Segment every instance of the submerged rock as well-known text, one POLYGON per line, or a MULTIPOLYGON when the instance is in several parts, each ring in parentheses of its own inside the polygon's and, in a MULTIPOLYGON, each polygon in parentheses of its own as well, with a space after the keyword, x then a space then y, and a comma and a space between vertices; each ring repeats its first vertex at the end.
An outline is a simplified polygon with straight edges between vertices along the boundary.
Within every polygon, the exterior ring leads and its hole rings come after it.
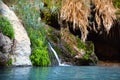
POLYGON ((14 50, 13 54, 11 55, 12 59, 12 65, 18 66, 23 65, 32 65, 30 60, 29 57, 30 53, 31 55, 30 40, 27 34, 27 33, 24 28, 22 24, 21 23, 18 18, 13 11, 9 9, 9 7, 5 5, 1 0, 0 2, 0 12, 3 16, 7 17, 10 22, 12 25, 15 33, 14 46, 15 47, 14 50))

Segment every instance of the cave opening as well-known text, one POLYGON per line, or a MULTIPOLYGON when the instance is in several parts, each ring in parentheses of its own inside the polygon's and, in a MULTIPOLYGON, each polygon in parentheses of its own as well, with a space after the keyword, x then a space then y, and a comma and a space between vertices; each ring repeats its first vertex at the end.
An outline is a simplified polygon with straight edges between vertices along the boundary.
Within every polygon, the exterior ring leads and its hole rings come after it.
POLYGON ((100 61, 105 61, 116 62, 120 62, 120 25, 119 27, 120 23, 119 21, 116 21, 112 27, 109 32, 109 34, 105 33, 107 32, 102 32, 102 34, 97 33, 94 31, 90 31, 87 38, 87 41, 92 41, 94 44, 95 50, 94 48, 95 52, 96 55, 100 61))
MULTIPOLYGON (((109 35, 103 28, 103 31, 101 31, 97 32, 93 30, 89 31, 89 33, 87 37, 87 40, 85 41, 92 41, 94 45, 94 51, 96 55, 100 61, 116 62, 120 62, 120 21, 115 21, 115 22, 112 26, 109 32, 109 35)), ((80 29, 75 29, 74 31, 72 27, 69 27, 70 32, 76 36, 80 36, 78 37, 81 38, 81 33, 80 29)))
MULTIPOLYGON (((109 32, 109 34, 107 34, 104 30, 103 28, 102 31, 103 29, 102 34, 101 31, 98 31, 98 34, 97 32, 93 30, 89 31, 89 30, 88 28, 89 33, 87 37, 87 40, 85 41, 92 41, 94 44, 94 50, 96 51, 94 51, 96 55, 100 61, 105 61, 116 62, 120 62, 120 20, 116 20, 112 26, 109 32)), ((79 36, 77 37, 81 38, 81 33, 80 29, 73 29, 72 24, 73 26, 72 22, 68 22, 69 27, 69 31, 76 36, 79 36)), ((60 30, 60 25, 57 21, 57 24, 53 18, 51 21, 51 24, 48 24, 56 29, 60 30)), ((65 24, 64 22, 63 24, 65 24)))

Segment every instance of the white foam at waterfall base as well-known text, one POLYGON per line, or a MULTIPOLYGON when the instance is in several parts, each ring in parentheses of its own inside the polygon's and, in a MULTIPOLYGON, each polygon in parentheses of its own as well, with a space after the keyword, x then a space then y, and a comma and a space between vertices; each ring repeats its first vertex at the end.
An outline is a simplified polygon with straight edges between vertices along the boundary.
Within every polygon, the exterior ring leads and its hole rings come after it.
POLYGON ((48 44, 51 50, 54 54, 56 59, 57 59, 59 67, 60 66, 71 66, 64 63, 61 63, 61 61, 58 56, 57 53, 53 48, 49 42, 48 43, 48 44))

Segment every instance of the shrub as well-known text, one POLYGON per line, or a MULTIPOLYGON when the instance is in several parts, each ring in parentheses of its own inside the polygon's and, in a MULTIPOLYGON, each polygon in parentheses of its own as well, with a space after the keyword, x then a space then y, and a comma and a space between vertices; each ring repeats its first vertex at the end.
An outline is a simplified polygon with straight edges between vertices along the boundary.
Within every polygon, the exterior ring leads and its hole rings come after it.
POLYGON ((30 58, 33 64, 33 65, 40 66, 45 66, 49 64, 49 59, 47 58, 48 56, 47 48, 45 48, 41 49, 40 47, 36 47, 36 48, 32 50, 32 54, 31 54, 30 58))
POLYGON ((50 62, 47 49, 46 39, 44 37, 43 39, 43 34, 41 33, 41 29, 36 30, 31 28, 28 28, 27 30, 31 41, 32 53, 30 56, 30 58, 32 62, 33 65, 38 66, 45 66, 49 65, 50 62))
POLYGON ((9 21, 8 21, 6 17, 2 16, 0 16, 0 29, 1 29, 3 34, 11 38, 14 38, 14 31, 12 26, 9 21))
POLYGON ((32 64, 36 66, 45 66, 49 65, 50 61, 49 59, 47 47, 47 43, 46 39, 44 25, 45 27, 44 23, 43 23, 39 21, 38 20, 38 19, 40 16, 39 6, 41 6, 41 1, 39 0, 35 0, 32 2, 24 0, 20 0, 17 2, 19 3, 14 6, 15 8, 15 10, 17 14, 19 17, 20 18, 21 18, 26 29, 30 38, 32 51, 30 57, 32 64))

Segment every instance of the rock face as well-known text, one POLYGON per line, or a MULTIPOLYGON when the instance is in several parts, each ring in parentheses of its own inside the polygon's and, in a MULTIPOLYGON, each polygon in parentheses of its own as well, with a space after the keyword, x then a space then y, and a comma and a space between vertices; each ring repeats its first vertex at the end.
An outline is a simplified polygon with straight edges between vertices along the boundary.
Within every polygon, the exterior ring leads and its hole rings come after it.
POLYGON ((0 34, 0 66, 6 66, 9 59, 9 56, 12 50, 12 40, 11 40, 6 36, 1 33, 0 34))
POLYGON ((0 34, 0 45, 1 51, 0 49, 1 52, 6 54, 10 52, 11 50, 12 45, 12 41, 6 36, 1 33, 0 34))
POLYGON ((30 52, 31 54, 30 42, 29 38, 23 26, 20 22, 18 18, 13 11, 8 8, 8 6, 6 6, 1 0, 0 3, 0 12, 3 16, 7 17, 11 24, 12 24, 15 34, 15 38, 14 42, 15 48, 13 54, 11 55, 13 63, 12 61, 12 64, 16 66, 25 65, 32 65, 30 59, 29 58, 30 52))

